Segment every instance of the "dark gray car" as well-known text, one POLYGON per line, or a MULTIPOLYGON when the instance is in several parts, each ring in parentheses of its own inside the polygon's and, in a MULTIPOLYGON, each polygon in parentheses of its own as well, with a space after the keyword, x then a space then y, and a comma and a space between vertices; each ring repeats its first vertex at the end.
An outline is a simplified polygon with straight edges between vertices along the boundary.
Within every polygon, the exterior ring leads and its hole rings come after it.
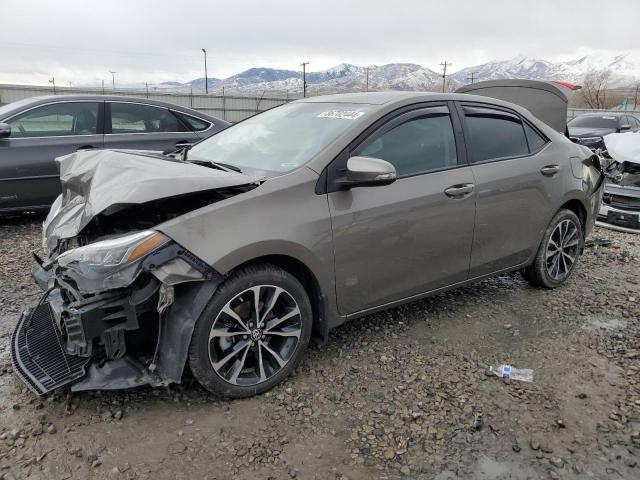
POLYGON ((193 144, 216 133, 230 124, 194 110, 163 102, 129 97, 89 95, 35 97, 0 107, 0 214, 30 210, 47 209, 60 193, 60 182, 54 159, 79 150, 106 148, 156 150, 171 150, 187 144, 193 144))
POLYGON ((40 302, 22 316, 12 338, 14 370, 39 394, 73 382, 72 390, 124 388, 143 384, 162 385, 180 381, 187 361, 194 376, 209 390, 235 398, 263 392, 283 380, 299 363, 311 338, 326 340, 329 331, 345 321, 501 273, 520 269, 532 284, 555 289, 570 277, 595 219, 602 195, 603 176, 597 155, 571 141, 518 106, 499 100, 469 95, 390 92, 328 96, 294 101, 243 121, 194 146, 186 157, 162 159, 151 154, 113 151, 81 152, 59 159, 63 191, 44 224, 43 241, 46 255, 34 275, 45 292, 40 302))
POLYGON ((593 150, 600 149, 606 149, 602 138, 608 134, 615 133, 636 132, 640 131, 640 121, 633 114, 621 113, 591 113, 580 115, 570 120, 567 124, 569 135, 572 141, 586 146, 593 150))

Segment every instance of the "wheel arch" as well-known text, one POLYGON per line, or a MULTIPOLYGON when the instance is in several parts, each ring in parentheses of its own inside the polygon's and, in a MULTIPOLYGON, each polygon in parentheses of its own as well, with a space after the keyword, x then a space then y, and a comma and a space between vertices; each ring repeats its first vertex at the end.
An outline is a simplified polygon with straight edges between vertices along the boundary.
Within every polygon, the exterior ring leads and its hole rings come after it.
POLYGON ((574 198, 565 202, 558 210, 566 209, 571 211, 577 215, 581 223, 583 230, 583 234, 586 232, 587 210, 585 206, 581 200, 574 198))

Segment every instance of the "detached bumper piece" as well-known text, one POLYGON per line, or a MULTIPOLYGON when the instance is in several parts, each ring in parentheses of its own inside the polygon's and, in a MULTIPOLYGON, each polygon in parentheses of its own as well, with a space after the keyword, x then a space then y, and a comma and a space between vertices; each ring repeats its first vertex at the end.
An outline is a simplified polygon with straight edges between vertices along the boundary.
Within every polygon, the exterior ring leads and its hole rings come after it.
POLYGON ((14 369, 29 388, 38 395, 43 395, 84 376, 89 358, 68 355, 65 350, 65 342, 57 326, 56 321, 49 303, 44 303, 31 310, 23 313, 13 334, 11 342, 12 361, 14 369))

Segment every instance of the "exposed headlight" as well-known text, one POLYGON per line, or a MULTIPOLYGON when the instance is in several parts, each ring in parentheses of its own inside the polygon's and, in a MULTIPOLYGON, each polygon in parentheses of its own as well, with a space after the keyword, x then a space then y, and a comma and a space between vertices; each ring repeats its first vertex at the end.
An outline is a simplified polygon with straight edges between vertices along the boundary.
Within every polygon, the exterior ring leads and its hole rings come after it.
POLYGON ((93 293, 103 290, 126 287, 132 283, 140 272, 141 268, 140 260, 170 241, 168 237, 158 232, 150 230, 101 241, 67 251, 57 258, 57 262, 66 275, 74 279, 79 290, 86 293, 93 293))
POLYGON ((589 144, 602 142, 602 137, 581 137, 580 139, 579 137, 579 142, 585 144, 589 144))

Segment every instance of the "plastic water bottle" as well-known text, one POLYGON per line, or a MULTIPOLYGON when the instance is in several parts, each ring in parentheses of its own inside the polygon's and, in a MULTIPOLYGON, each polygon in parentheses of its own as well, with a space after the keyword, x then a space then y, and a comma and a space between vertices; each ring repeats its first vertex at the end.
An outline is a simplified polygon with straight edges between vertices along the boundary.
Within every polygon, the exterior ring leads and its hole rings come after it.
POLYGON ((529 382, 533 382, 533 369, 518 369, 513 367, 509 365, 504 364, 497 367, 490 366, 488 370, 500 378, 514 380, 529 382))

